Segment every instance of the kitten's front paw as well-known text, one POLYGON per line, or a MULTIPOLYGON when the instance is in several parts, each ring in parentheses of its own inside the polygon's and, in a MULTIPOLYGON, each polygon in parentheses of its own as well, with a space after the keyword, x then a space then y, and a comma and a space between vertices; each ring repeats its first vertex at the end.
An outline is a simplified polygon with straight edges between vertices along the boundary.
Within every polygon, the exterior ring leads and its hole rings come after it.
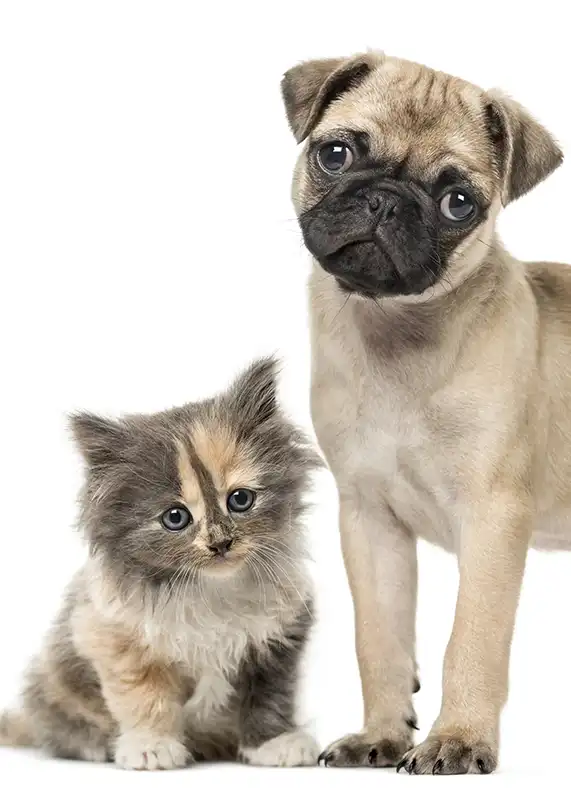
POLYGON ((311 766, 316 764, 319 749, 314 739, 308 734, 300 729, 291 732, 282 734, 265 742, 257 748, 240 748, 239 755, 242 761, 252 765, 263 766, 293 767, 300 766, 311 766))
POLYGON ((121 735, 117 741, 115 749, 115 763, 122 768, 136 770, 164 770, 185 767, 192 759, 191 755, 184 745, 173 737, 157 735, 148 731, 131 731, 121 735))

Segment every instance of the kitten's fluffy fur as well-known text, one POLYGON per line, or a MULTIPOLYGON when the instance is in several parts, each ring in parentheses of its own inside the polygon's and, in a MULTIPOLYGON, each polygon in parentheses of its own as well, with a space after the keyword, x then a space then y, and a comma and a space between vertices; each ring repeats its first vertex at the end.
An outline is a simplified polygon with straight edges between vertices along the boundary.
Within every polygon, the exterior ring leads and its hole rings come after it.
POLYGON ((298 430, 284 418, 276 402, 275 362, 266 360, 255 363, 223 396, 154 415, 134 415, 115 422, 83 413, 72 418, 73 433, 87 465, 80 520, 90 548, 87 563, 73 580, 62 611, 28 673, 20 709, 0 717, 0 743, 39 746, 56 756, 101 761, 113 759, 122 767, 146 769, 180 767, 195 760, 238 757, 251 763, 283 765, 316 763, 316 745, 308 735, 295 727, 294 712, 298 662, 310 627, 311 591, 303 563, 301 519, 310 470, 320 463, 298 430), (179 533, 165 530, 160 523, 162 513, 178 503, 188 507, 195 522, 179 533), (256 504, 246 513, 230 513, 226 506, 228 494, 242 486, 256 491, 256 504), (232 546, 224 557, 211 551, 218 543, 232 539, 232 546))

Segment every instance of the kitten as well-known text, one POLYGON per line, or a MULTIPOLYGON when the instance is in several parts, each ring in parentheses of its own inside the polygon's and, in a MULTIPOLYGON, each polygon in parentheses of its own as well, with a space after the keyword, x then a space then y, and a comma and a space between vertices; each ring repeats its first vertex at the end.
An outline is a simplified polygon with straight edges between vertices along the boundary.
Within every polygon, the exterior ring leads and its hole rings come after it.
POLYGON ((82 413, 71 417, 73 435, 86 463, 86 479, 81 501, 81 524, 89 545, 88 561, 72 582, 62 610, 27 675, 20 709, 0 717, 0 743, 42 747, 54 756, 99 761, 114 760, 120 767, 147 770, 180 767, 197 760, 239 759, 252 764, 293 766, 316 763, 318 752, 314 740, 294 723, 298 665, 311 624, 311 586, 304 566, 301 518, 311 470, 321 463, 301 433, 281 414, 276 397, 275 361, 258 361, 220 397, 155 414, 129 416, 116 421, 82 413))

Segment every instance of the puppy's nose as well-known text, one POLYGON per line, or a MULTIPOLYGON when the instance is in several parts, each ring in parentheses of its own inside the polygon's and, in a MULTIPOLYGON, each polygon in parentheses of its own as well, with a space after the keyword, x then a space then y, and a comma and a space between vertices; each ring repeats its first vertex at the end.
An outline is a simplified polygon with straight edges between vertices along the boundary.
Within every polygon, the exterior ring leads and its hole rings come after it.
POLYGON ((396 218, 402 210, 403 204, 401 198, 393 192, 381 191, 367 193, 367 201, 370 209, 375 215, 378 224, 385 224, 396 218))
POLYGON ((221 555, 225 555, 231 547, 233 542, 233 538, 227 538, 227 539, 216 541, 208 545, 208 549, 214 554, 221 555))

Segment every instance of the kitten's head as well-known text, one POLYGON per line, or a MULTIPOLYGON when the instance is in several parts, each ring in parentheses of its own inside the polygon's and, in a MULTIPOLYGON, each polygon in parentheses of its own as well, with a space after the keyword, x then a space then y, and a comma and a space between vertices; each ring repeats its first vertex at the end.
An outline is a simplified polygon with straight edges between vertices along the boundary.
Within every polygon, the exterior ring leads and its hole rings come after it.
POLYGON ((276 364, 272 359, 258 361, 236 380, 226 393, 205 401, 151 415, 130 415, 116 421, 84 413, 71 416, 73 435, 87 465, 86 483, 83 491, 81 521, 92 551, 102 554, 107 563, 123 571, 158 581, 190 576, 200 569, 215 575, 226 575, 244 566, 255 571, 263 555, 267 564, 278 555, 290 553, 296 542, 310 471, 320 463, 302 434, 283 416, 276 398, 276 364))

